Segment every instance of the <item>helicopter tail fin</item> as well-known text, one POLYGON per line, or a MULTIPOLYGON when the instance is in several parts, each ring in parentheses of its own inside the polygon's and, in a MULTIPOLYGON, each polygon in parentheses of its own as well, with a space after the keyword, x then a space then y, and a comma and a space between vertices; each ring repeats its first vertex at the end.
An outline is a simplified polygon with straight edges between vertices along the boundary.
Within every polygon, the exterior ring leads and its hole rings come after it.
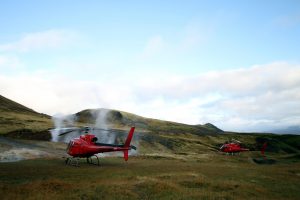
POLYGON ((127 161, 128 159, 128 150, 125 150, 123 151, 124 155, 124 160, 127 161))
POLYGON ((267 147, 267 142, 265 142, 262 147, 261 149, 261 153, 264 157, 265 155, 264 154, 267 147))
POLYGON ((124 147, 130 147, 130 143, 132 139, 135 128, 136 127, 131 127, 130 131, 129 132, 125 142, 124 147))
MULTIPOLYGON (((133 148, 137 149, 135 148, 137 147, 131 146, 130 145, 132 139, 135 128, 136 127, 131 127, 130 131, 129 132, 125 142, 124 145, 125 148, 131 148, 135 149, 133 148)), ((125 150, 123 151, 124 155, 124 160, 127 161, 128 159, 128 150, 125 150)))

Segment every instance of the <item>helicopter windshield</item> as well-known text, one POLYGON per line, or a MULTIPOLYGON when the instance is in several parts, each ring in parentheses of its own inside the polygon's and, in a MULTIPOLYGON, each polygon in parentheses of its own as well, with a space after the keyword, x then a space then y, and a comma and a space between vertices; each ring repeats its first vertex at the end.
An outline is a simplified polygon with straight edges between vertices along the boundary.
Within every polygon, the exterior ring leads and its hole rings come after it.
POLYGON ((67 147, 67 151, 69 151, 70 147, 74 144, 72 143, 74 142, 70 141, 67 147))

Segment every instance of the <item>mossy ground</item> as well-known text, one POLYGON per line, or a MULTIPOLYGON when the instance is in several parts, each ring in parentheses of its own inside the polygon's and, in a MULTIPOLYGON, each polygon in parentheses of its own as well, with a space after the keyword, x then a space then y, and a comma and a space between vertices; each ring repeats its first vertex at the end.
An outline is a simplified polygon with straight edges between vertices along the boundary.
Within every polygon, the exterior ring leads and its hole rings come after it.
POLYGON ((278 163, 270 165, 260 165, 253 162, 252 157, 259 156, 259 152, 249 152, 240 155, 230 156, 215 153, 211 153, 204 156, 200 155, 196 158, 179 159, 175 157, 169 158, 162 156, 132 156, 127 163, 120 158, 101 158, 101 167, 86 164, 83 159, 78 167, 66 166, 63 159, 46 159, 30 160, 8 163, 0 163, 0 189, 1 199, 229 199, 300 199, 300 162, 296 159, 285 159, 277 155, 271 155, 272 158, 276 158, 278 163))

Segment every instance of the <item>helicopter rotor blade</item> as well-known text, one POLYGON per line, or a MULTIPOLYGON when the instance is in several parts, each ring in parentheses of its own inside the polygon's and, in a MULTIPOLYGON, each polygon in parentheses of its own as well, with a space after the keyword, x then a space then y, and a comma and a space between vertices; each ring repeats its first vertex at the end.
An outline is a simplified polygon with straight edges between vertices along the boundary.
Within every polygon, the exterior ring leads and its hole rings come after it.
POLYGON ((111 132, 122 133, 126 133, 127 131, 127 130, 113 129, 106 129, 93 127, 92 129, 91 127, 91 130, 95 130, 98 131, 96 130, 102 131, 111 132))
POLYGON ((60 128, 52 129, 52 131, 54 131, 58 133, 58 136, 61 136, 77 130, 79 129, 75 127, 66 127, 64 128, 60 128))
POLYGON ((86 127, 68 127, 56 129, 53 129, 51 130, 58 131, 58 136, 62 136, 72 132, 74 131, 78 131, 88 133, 90 131, 98 131, 102 132, 102 131, 114 133, 126 133, 127 131, 128 130, 114 129, 107 129, 95 127, 84 126, 86 127))
POLYGON ((76 130, 70 130, 59 134, 59 136, 61 136, 69 133, 74 131, 76 130))
POLYGON ((231 141, 232 142, 241 144, 242 143, 238 140, 232 138, 231 141))

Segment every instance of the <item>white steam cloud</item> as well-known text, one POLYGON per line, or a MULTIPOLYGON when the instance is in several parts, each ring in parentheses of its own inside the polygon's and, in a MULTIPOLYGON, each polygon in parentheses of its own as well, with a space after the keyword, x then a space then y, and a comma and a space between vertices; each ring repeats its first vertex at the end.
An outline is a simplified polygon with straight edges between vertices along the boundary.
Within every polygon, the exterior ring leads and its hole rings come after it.
POLYGON ((52 129, 51 131, 52 141, 57 142, 57 141, 61 141, 59 137, 59 134, 64 132, 68 130, 66 127, 71 128, 69 127, 74 127, 74 124, 76 120, 76 116, 74 115, 67 115, 57 114, 52 117, 52 120, 54 124, 55 129, 52 129))
MULTIPOLYGON (((96 118, 94 126, 95 128, 99 128, 109 130, 110 127, 109 126, 107 122, 107 115, 109 111, 110 110, 102 109, 98 110, 92 111, 92 113, 96 118)), ((104 131, 100 131, 99 137, 98 138, 101 143, 114 144, 116 140, 116 134, 113 132, 104 131)))

